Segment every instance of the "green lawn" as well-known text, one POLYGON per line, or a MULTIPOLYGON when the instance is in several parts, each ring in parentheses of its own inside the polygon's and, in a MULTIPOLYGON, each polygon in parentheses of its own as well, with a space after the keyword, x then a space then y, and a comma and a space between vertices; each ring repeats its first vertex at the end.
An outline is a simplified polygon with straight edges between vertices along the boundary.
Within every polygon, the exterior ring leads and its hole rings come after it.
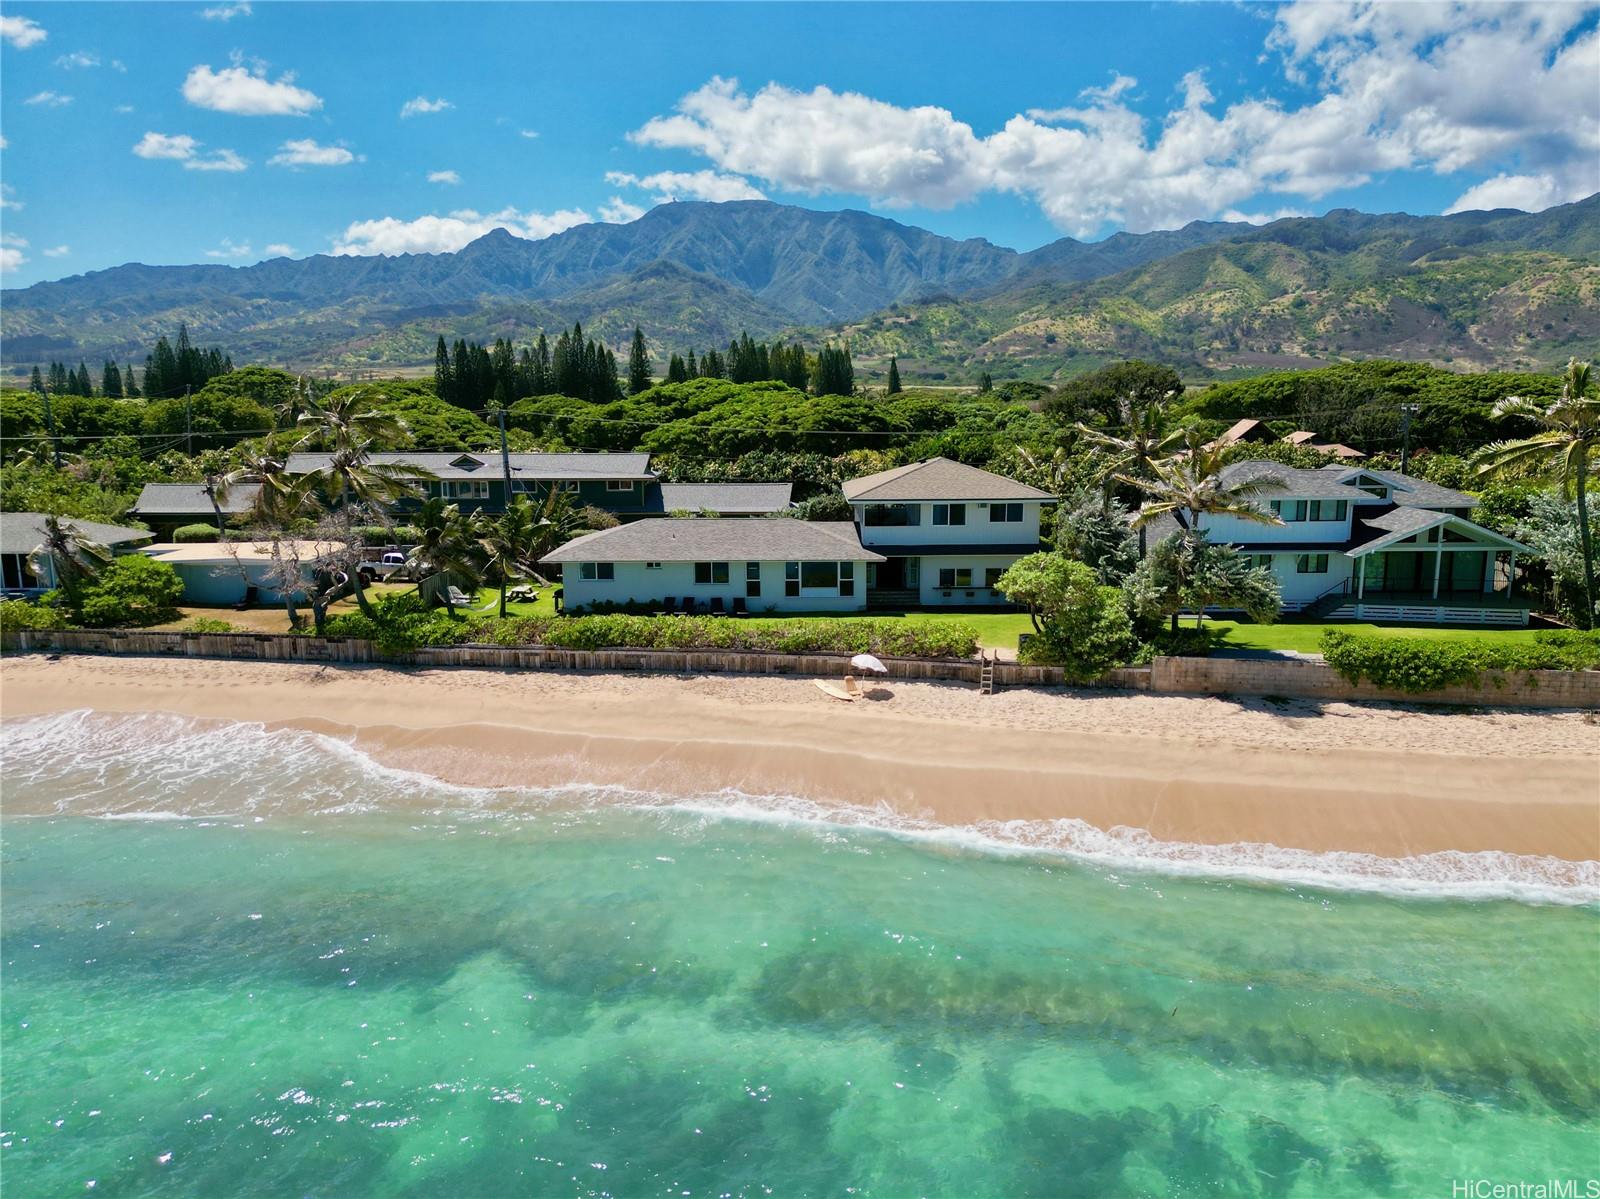
MULTIPOLYGON (((1224 648, 1286 650, 1310 653, 1320 652, 1320 637, 1325 630, 1334 629, 1360 634, 1417 637, 1440 640, 1510 642, 1533 639, 1536 629, 1466 628, 1431 626, 1402 626, 1349 622, 1286 622, 1269 625, 1207 619, 1206 626, 1223 632, 1219 645, 1224 648)), ((1185 618, 1180 622, 1184 629, 1192 627, 1192 618, 1185 618)))
MULTIPOLYGON (((1323 630, 1331 628, 1357 633, 1385 636, 1411 636, 1445 640, 1482 640, 1502 642, 1533 639, 1534 629, 1492 629, 1382 625, 1346 622, 1286 622, 1270 625, 1207 619, 1204 626, 1212 630, 1220 648, 1287 650, 1317 654, 1323 630)), ((987 649, 1016 650, 1019 635, 1033 628, 1026 612, 965 612, 954 610, 865 615, 860 613, 813 613, 747 617, 750 624, 812 619, 859 619, 914 622, 957 621, 976 627, 981 645, 987 649)), ((508 613, 517 616, 554 616, 554 587, 541 588, 537 603, 508 603, 508 613)), ((480 590, 477 607, 493 603, 497 597, 495 589, 480 590)), ((1185 616, 1180 623, 1185 630, 1193 626, 1193 619, 1185 616)))

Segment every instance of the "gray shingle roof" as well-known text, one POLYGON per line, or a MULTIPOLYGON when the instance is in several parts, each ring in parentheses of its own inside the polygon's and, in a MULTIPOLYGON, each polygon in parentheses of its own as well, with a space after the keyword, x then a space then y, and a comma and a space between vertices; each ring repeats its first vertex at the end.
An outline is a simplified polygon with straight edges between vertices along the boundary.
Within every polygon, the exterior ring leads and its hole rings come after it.
POLYGON ((1409 533, 1423 529, 1441 520, 1441 514, 1416 507, 1397 507, 1378 515, 1363 519, 1362 523, 1382 531, 1386 534, 1399 533, 1409 533))
MULTIPOLYGON (((201 484, 176 484, 146 483, 131 511, 142 516, 213 514, 212 501, 201 484)), ((262 486, 258 482, 235 485, 219 503, 224 514, 237 514, 250 511, 262 486)))
POLYGON ((1330 464, 1321 468, 1322 471, 1349 478, 1361 473, 1379 478, 1392 485, 1391 497, 1394 502, 1403 506, 1430 508, 1475 507, 1478 501, 1469 495, 1420 478, 1390 471, 1353 467, 1349 465, 1330 464))
POLYGON ((643 520, 580 536, 540 560, 545 563, 597 561, 737 561, 844 560, 882 562, 885 557, 861 546, 855 526, 849 522, 808 522, 790 518, 735 520, 691 517, 643 520))
MULTIPOLYGON (((653 480, 648 453, 511 453, 510 457, 512 479, 539 480, 653 480)), ((409 451, 371 454, 371 461, 378 464, 403 464, 421 467, 441 479, 492 479, 502 477, 502 464, 499 452, 486 450, 437 452, 409 451)), ((304 474, 324 469, 330 456, 326 454, 302 452, 289 455, 285 469, 290 474, 304 474)))
MULTIPOLYGON (((792 493, 792 483, 747 483, 659 484, 661 511, 668 512, 681 510, 696 511, 703 509, 726 514, 779 512, 789 507, 792 493)), ((653 503, 646 504, 653 509, 653 503)))
POLYGON ((1298 498, 1318 498, 1345 499, 1353 502, 1372 501, 1375 497, 1345 484, 1325 471, 1294 468, 1269 460, 1250 459, 1231 463, 1221 470, 1221 479, 1226 485, 1233 486, 1252 481, 1263 481, 1274 478, 1282 481, 1284 487, 1267 489, 1261 492, 1261 499, 1298 498))
POLYGON ((846 481, 842 489, 846 498, 853 501, 892 502, 896 501, 1037 500, 1054 502, 1054 497, 1048 493, 1000 475, 943 458, 929 460, 846 481))
MULTIPOLYGON (((15 554, 29 554, 43 542, 46 513, 0 513, 0 553, 15 554)), ((100 544, 111 546, 151 539, 150 531, 74 518, 65 522, 77 528, 83 535, 100 544)))

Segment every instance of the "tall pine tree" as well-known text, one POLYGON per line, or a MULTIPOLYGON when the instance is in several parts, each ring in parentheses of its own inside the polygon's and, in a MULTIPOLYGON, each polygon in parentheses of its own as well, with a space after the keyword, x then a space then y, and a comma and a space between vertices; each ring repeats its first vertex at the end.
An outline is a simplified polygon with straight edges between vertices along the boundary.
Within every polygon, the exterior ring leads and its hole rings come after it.
POLYGON ((893 395, 902 392, 902 387, 897 362, 897 356, 892 355, 889 368, 887 386, 887 394, 893 395))
POLYGON ((629 360, 629 395, 636 395, 648 389, 652 383, 651 367, 648 349, 641 329, 636 325, 631 344, 629 360))

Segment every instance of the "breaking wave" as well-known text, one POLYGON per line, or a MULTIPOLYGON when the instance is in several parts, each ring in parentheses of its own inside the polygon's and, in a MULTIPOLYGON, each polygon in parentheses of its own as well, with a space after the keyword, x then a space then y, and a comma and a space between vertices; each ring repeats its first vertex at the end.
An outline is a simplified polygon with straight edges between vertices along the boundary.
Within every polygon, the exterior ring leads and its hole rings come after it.
POLYGON ((1071 858, 1109 871, 1126 870, 1276 885, 1368 891, 1410 896, 1574 904, 1600 904, 1600 862, 1494 852, 1441 852, 1398 858, 1344 851, 1320 852, 1247 842, 1216 845, 1165 841, 1134 828, 1101 829, 1077 819, 992 821, 954 827, 906 815, 889 807, 836 804, 792 796, 754 795, 734 791, 678 796, 617 786, 469 787, 381 764, 347 739, 303 729, 155 714, 115 715, 82 711, 8 721, 0 731, 5 811, 8 816, 82 816, 116 820, 247 820, 401 810, 449 817, 514 818, 550 811, 595 811, 618 808, 704 823, 728 821, 783 825, 833 838, 864 832, 949 851, 999 855, 1071 858))

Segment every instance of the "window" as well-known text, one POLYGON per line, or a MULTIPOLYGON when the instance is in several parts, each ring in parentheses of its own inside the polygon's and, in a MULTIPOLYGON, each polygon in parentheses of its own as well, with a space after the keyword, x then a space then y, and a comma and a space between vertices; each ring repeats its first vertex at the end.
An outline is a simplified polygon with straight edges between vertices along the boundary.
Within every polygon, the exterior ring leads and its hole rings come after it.
POLYGON ((1302 554, 1297 556, 1296 571, 1300 574, 1324 574, 1328 573, 1329 554, 1324 553, 1318 554, 1302 554))
POLYGON ((1023 519, 1023 503, 996 503, 990 505, 990 523, 1020 523, 1023 519))
POLYGON ((968 568, 941 568, 939 572, 939 585, 941 589, 958 588, 967 588, 972 586, 972 570, 968 568))
POLYGON ((695 585, 710 585, 727 584, 729 580, 729 564, 725 562, 696 562, 695 567, 695 585))
POLYGON ((608 562, 585 562, 580 564, 580 576, 583 580, 592 581, 610 581, 614 579, 614 563, 608 562))
POLYGON ((746 598, 758 598, 761 594, 761 563, 758 561, 746 562, 746 598))
POLYGON ((1271 569, 1273 564, 1273 554, 1244 555, 1247 566, 1258 568, 1271 569))
POLYGON ((633 481, 623 480, 606 480, 606 492, 631 492, 634 487, 633 481))
POLYGON ((644 565, 646 570, 662 570, 662 562, 656 561, 654 562, 646 562, 644 565))
POLYGON ((836 589, 838 585, 839 571, 837 562, 820 562, 809 561, 800 563, 801 585, 802 589, 836 589))
POLYGON ((870 504, 865 509, 864 522, 867 527, 917 526, 921 525, 921 506, 914 504, 870 504))
POLYGON ((1348 502, 1344 500, 1316 500, 1309 503, 1309 519, 1313 521, 1342 521, 1346 518, 1348 507, 1348 502))
POLYGON ((484 465, 483 461, 469 455, 461 455, 451 461, 450 465, 457 469, 468 471, 476 470, 484 465))
POLYGON ((966 522, 966 506, 963 502, 959 504, 933 504, 932 524, 936 526, 963 526, 966 522))
POLYGON ((579 482, 575 480, 562 480, 555 483, 555 489, 564 492, 572 494, 578 494, 580 490, 579 482))
POLYGON ((838 564, 838 592, 841 597, 853 597, 855 592, 854 583, 854 562, 845 561, 838 564))
POLYGON ((476 499, 489 499, 489 480, 466 480, 446 483, 446 494, 455 498, 476 499))
POLYGON ((1286 522, 1300 522, 1307 520, 1307 500, 1274 500, 1270 502, 1270 510, 1286 522))
POLYGON ((785 596, 790 597, 798 597, 800 593, 800 562, 785 562, 785 596))
POLYGON ((996 589, 999 580, 1004 573, 1005 568, 999 567, 988 567, 985 571, 985 586, 992 590, 996 589))

